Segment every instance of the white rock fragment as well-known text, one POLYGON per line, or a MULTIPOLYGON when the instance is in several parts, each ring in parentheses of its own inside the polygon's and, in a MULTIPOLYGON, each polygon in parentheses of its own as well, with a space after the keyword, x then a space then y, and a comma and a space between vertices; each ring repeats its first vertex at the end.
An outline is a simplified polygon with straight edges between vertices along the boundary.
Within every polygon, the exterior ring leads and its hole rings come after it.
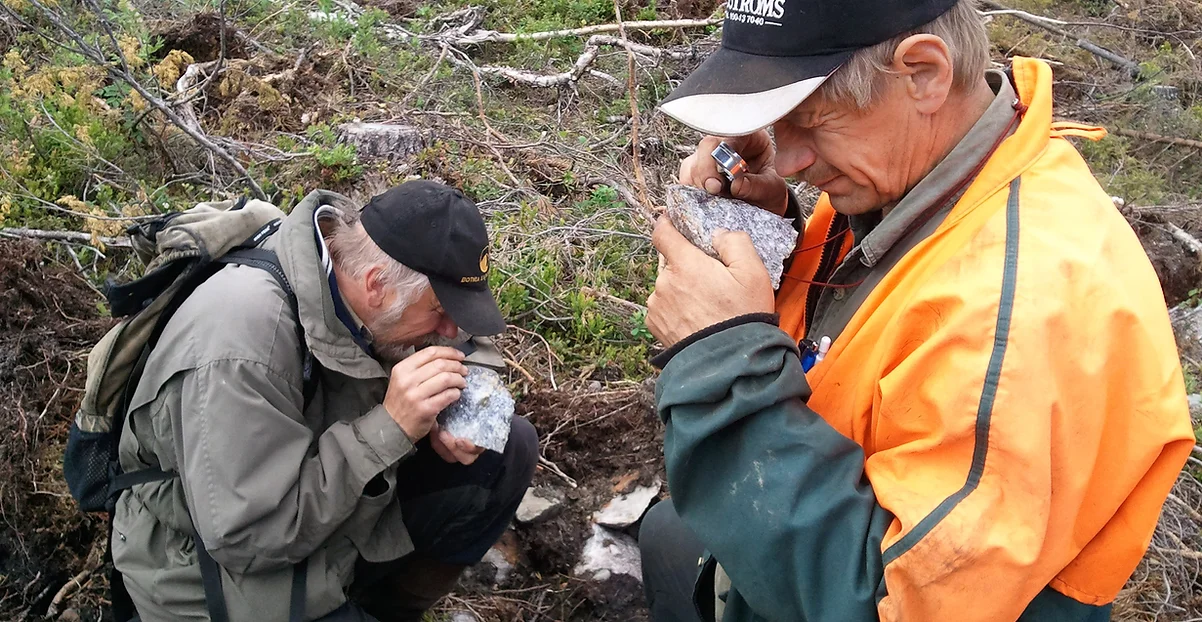
POLYGON ((480 622, 479 618, 473 613, 466 611, 455 611, 450 614, 449 622, 480 622))
POLYGON ((652 485, 636 487, 633 491, 618 496, 593 515, 593 521, 599 525, 616 529, 624 529, 639 521, 659 492, 662 486, 661 481, 657 480, 652 485))
POLYGON ((497 548, 490 548, 482 558, 481 563, 490 565, 494 570, 494 575, 493 582, 499 585, 506 584, 514 568, 513 563, 507 558, 506 553, 497 548))
POLYGON ((606 581, 614 575, 626 575, 642 581, 640 552, 636 540, 624 534, 611 531, 594 524, 592 535, 586 542, 579 562, 572 572, 576 576, 599 581, 606 581))
POLYGON ((512 417, 514 413, 514 401, 499 374, 491 369, 470 365, 465 387, 459 399, 439 415, 438 420, 441 427, 453 436, 471 441, 477 446, 503 453, 508 438, 512 417))
POLYGON ((537 523, 552 518, 562 510, 564 503, 563 495, 553 490, 544 488, 528 488, 516 512, 515 518, 519 523, 528 524, 537 523))
POLYGON ((685 238, 712 257, 719 257, 711 244, 714 231, 721 230, 747 232, 770 275, 774 289, 779 287, 785 259, 795 250, 798 233, 794 228, 791 219, 784 218, 742 201, 711 195, 704 190, 685 185, 669 185, 666 190, 667 206, 666 212, 673 225, 685 238))
POLYGON ((310 20, 317 22, 324 22, 347 21, 346 15, 337 12, 317 11, 310 11, 307 15, 310 20))
POLYGON ((425 146, 423 136, 417 128, 405 125, 378 123, 353 122, 342 124, 338 128, 341 141, 355 147, 358 154, 363 156, 392 159, 409 157, 421 151, 425 146))

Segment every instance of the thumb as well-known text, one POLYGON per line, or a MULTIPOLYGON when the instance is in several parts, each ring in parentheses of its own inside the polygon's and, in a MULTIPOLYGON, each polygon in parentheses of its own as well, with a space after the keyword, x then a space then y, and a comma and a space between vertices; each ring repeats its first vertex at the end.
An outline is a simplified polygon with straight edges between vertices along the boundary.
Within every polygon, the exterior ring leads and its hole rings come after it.
POLYGON ((670 265, 681 260, 683 256, 692 250, 700 253, 701 251, 691 244, 674 226, 667 216, 661 216, 657 222, 652 235, 652 243, 658 251, 666 264, 670 265))
POLYGON ((776 213, 782 213, 787 201, 787 189, 785 181, 773 169, 759 173, 745 173, 732 181, 730 190, 731 196, 776 213))
POLYGON ((723 230, 715 231, 712 243, 722 263, 732 270, 761 270, 766 272, 763 262, 760 258, 748 234, 741 231, 735 232, 723 230))

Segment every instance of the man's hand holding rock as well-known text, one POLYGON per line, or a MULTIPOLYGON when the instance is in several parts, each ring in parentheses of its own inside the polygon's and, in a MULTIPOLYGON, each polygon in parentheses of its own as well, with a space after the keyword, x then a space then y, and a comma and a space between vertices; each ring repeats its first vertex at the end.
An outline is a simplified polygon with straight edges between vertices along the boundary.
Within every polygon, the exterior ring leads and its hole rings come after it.
POLYGON ((461 391, 466 385, 467 367, 463 364, 464 354, 457 349, 446 347, 430 347, 422 349, 398 363, 392 369, 388 389, 383 403, 388 412, 411 440, 416 442, 427 435, 436 423, 436 419, 440 412, 460 398, 461 391))
POLYGON ((721 260, 712 258, 694 246, 676 230, 666 218, 661 218, 654 229, 653 243, 661 255, 660 268, 654 291, 648 299, 647 328, 665 347, 669 347, 692 334, 731 318, 754 313, 773 313, 774 297, 769 275, 747 233, 722 231, 714 236, 713 244, 721 260))
POLYGON ((731 181, 730 196, 747 202, 780 215, 784 214, 788 200, 788 191, 785 180, 776 172, 775 165, 776 150, 772 139, 765 129, 746 136, 727 138, 708 136, 701 140, 696 151, 680 163, 679 183, 701 188, 714 195, 722 195, 724 178, 711 154, 723 140, 744 158, 748 166, 748 172, 731 181))

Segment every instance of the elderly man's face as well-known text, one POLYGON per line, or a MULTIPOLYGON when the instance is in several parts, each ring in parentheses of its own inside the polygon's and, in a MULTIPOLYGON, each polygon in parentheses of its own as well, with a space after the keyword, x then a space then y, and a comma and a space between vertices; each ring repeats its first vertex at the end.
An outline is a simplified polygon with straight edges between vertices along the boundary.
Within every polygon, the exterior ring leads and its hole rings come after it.
POLYGON ((389 360, 399 360, 412 347, 428 345, 442 345, 453 343, 458 334, 458 327, 442 307, 432 289, 427 288, 423 295, 404 309, 399 318, 394 321, 384 317, 366 324, 373 335, 373 345, 380 355, 389 360))
POLYGON ((920 120, 913 109, 911 98, 897 95, 887 87, 884 96, 873 106, 867 110, 831 103, 819 95, 811 97, 774 125, 777 149, 776 166, 779 173, 786 177, 795 175, 826 193, 836 211, 846 214, 860 214, 879 209, 901 198, 907 190, 913 172, 910 167, 913 132, 919 129, 920 120))

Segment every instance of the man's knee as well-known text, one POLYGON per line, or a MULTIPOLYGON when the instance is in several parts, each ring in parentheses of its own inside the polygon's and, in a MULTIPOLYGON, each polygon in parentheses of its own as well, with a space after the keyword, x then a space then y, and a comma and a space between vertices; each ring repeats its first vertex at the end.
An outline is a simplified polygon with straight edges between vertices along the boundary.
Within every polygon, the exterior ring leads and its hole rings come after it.
POLYGON ((531 423, 523 418, 515 416, 512 420, 510 433, 502 459, 503 469, 500 477, 490 492, 491 506, 500 509, 516 508, 531 483, 539 454, 537 433, 531 423))

